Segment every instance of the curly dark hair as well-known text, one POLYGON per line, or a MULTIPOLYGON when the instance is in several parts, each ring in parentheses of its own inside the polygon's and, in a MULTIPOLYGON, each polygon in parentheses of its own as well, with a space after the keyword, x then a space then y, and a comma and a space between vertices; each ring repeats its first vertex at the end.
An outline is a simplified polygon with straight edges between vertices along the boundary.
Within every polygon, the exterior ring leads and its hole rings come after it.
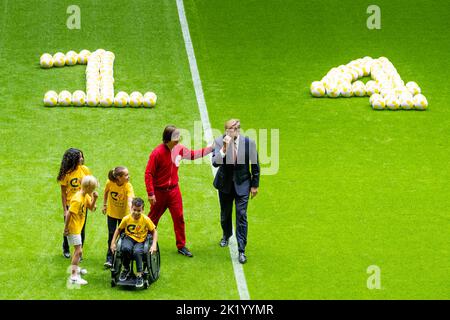
POLYGON ((67 174, 75 170, 80 163, 81 156, 84 160, 84 155, 82 151, 78 149, 74 148, 70 148, 65 152, 62 159, 60 168, 59 173, 57 177, 57 181, 61 181, 64 177, 67 174))

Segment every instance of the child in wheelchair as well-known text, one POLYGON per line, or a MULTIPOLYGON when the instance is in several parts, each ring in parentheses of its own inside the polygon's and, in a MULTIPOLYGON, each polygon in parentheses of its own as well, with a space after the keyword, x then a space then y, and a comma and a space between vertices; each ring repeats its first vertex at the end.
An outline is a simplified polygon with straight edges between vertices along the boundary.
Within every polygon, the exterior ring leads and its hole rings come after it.
POLYGON ((151 234, 153 241, 148 251, 151 255, 157 251, 157 231, 155 226, 151 220, 146 216, 142 214, 144 210, 144 201, 140 198, 133 198, 131 209, 131 214, 125 216, 114 234, 111 243, 111 250, 114 254, 116 250, 116 242, 122 231, 124 231, 125 235, 122 240, 121 245, 121 252, 123 259, 123 269, 119 277, 119 281, 124 281, 129 277, 132 272, 130 265, 131 260, 134 259, 136 263, 136 281, 135 285, 138 289, 144 286, 143 271, 143 266, 144 246, 149 232, 151 234))

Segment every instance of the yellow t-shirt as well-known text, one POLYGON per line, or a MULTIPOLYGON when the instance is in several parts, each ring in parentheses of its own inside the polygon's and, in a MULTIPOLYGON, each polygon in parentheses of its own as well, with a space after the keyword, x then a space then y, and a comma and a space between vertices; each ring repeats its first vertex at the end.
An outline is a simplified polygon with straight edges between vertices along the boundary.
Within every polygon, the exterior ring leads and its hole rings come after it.
POLYGON ((155 229, 155 226, 149 217, 141 214, 139 219, 135 220, 131 213, 123 218, 119 226, 119 229, 125 229, 125 234, 130 237, 136 241, 141 243, 141 242, 145 241, 147 234, 155 229))
POLYGON ((87 207, 91 202, 91 197, 87 194, 84 195, 79 191, 71 198, 69 210, 71 212, 70 216, 70 220, 68 226, 69 234, 81 234, 82 229, 86 218, 87 207))
POLYGON ((91 175, 90 171, 87 167, 83 165, 79 165, 75 170, 65 175, 63 179, 59 182, 61 186, 65 186, 66 188, 66 205, 69 205, 72 198, 81 188, 81 182, 85 175, 91 175))
POLYGON ((124 185, 119 186, 114 182, 108 180, 106 184, 104 192, 106 193, 109 192, 107 200, 107 215, 113 218, 121 219, 130 213, 128 203, 128 197, 134 198, 134 191, 132 186, 129 182, 122 184, 124 185))

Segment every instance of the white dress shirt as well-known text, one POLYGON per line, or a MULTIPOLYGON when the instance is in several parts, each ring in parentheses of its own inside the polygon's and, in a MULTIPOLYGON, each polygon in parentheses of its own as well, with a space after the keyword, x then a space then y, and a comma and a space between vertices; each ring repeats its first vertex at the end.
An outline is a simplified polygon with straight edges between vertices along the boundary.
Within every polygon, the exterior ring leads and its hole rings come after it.
MULTIPOLYGON (((235 146, 236 150, 236 158, 238 154, 239 144, 239 140, 240 136, 238 135, 234 141, 235 146)), ((223 159, 226 155, 227 154, 223 152, 222 148, 221 147, 220 151, 219 151, 223 159)))

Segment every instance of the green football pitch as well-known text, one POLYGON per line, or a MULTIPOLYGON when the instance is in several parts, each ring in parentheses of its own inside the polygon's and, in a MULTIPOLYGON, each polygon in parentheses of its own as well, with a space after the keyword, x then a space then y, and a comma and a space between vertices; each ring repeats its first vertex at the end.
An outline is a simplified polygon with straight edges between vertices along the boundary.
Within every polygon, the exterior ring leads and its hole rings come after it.
MULTIPOLYGON (((278 173, 261 177, 259 195, 249 203, 248 263, 243 266, 250 299, 447 299, 450 276, 450 192, 450 116, 448 84, 450 1, 376 1, 381 10, 381 30, 367 29, 369 1, 227 1, 185 0, 185 9, 212 127, 221 130, 226 119, 239 117, 243 129, 279 129, 278 173), (372 111, 366 98, 315 99, 308 94, 311 81, 318 80, 331 68, 365 56, 390 58, 404 80, 418 82, 429 101, 428 111, 372 111), (367 285, 373 265, 379 272, 380 287, 369 289, 367 285)), ((97 1, 48 1, 2 0, 0 7, 0 104, 1 108, 0 187, 2 193, 0 205, 0 299, 240 299, 228 248, 223 250, 218 244, 221 237, 219 205, 209 164, 181 165, 179 172, 186 224, 187 244, 195 256, 192 260, 177 254, 171 217, 167 211, 160 222, 161 276, 148 290, 132 291, 110 288, 110 273, 103 269, 107 243, 106 217, 98 210, 88 214, 83 266, 88 269, 88 285, 78 290, 66 288, 68 261, 62 255, 63 217, 57 175, 62 155, 70 146, 82 149, 88 166, 104 188, 108 170, 118 165, 128 166, 136 195, 146 198, 144 172, 149 153, 161 140, 162 129, 169 123, 193 132, 200 116, 175 0, 97 1), (115 91, 154 91, 159 98, 155 109, 44 107, 41 101, 46 90, 85 90, 85 66, 41 69, 38 64, 41 53, 101 48, 115 52, 115 91), (67 29, 67 6, 77 4, 81 11, 81 29, 67 29)))

